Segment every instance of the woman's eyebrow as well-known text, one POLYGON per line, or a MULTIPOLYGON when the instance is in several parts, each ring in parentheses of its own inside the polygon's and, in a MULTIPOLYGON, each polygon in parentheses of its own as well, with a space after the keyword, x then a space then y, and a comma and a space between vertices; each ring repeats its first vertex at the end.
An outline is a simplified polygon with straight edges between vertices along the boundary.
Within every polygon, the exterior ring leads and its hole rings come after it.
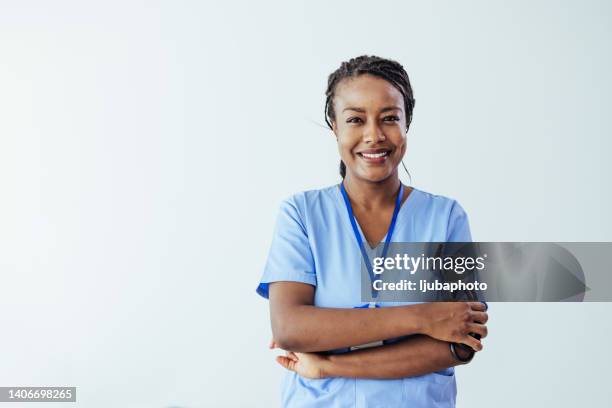
POLYGON ((355 111, 363 113, 365 112, 365 109, 356 107, 345 107, 342 112, 349 110, 355 111))
MULTIPOLYGON (((380 113, 385 112, 393 110, 398 110, 402 111, 402 108, 398 106, 388 106, 381 109, 380 113)), ((365 112, 365 109, 357 107, 345 107, 342 112, 349 110, 350 110, 363 113, 365 112)))
POLYGON ((385 112, 393 110, 398 110, 402 111, 402 108, 398 106, 389 106, 382 109, 381 112, 385 112))

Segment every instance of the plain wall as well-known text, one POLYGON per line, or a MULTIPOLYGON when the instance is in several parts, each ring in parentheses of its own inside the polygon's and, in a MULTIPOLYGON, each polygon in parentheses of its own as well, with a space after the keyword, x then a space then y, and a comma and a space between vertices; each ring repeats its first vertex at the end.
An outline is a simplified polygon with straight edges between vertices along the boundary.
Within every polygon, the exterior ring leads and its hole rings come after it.
MULTIPOLYGON (((77 407, 278 407, 281 370, 267 346, 270 336, 267 302, 255 295, 280 201, 292 193, 339 183, 337 147, 322 118, 327 75, 352 56, 371 54, 400 60, 410 75, 417 101, 405 161, 417 188, 457 199, 468 212, 475 241, 611 241, 612 235, 610 176, 612 86, 611 3, 603 1, 269 2, 123 1, 9 1, 0 3, 0 351, 0 386, 77 386, 77 407)), ((458 407, 612 406, 609 341, 612 334, 611 304, 496 304, 492 305, 485 349, 470 366, 458 368, 458 407)))

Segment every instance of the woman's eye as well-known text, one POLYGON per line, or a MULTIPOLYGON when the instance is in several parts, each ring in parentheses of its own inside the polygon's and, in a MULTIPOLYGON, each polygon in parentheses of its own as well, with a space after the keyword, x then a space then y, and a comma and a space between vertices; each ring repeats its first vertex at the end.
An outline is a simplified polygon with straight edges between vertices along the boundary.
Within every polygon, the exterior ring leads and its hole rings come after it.
POLYGON ((401 119, 397 116, 393 115, 389 116, 386 116, 384 119, 384 121, 398 121, 401 119))
POLYGON ((354 117, 350 118, 345 122, 350 123, 359 123, 361 122, 361 118, 357 117, 354 117))

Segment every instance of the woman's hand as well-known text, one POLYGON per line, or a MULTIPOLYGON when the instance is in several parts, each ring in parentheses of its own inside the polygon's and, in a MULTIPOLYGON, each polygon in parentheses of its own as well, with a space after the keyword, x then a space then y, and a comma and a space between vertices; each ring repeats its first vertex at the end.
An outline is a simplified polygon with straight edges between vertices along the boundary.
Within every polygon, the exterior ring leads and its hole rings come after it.
MULTIPOLYGON (((282 366, 287 369, 295 372, 303 377, 313 379, 319 379, 327 377, 324 368, 328 361, 327 357, 316 353, 304 353, 285 351, 286 355, 284 356, 277 356, 276 361, 282 366)), ((270 344, 270 349, 278 348, 273 339, 270 344)))
POLYGON ((485 311, 487 306, 481 302, 435 302, 419 305, 425 309, 424 316, 425 325, 422 333, 432 337, 441 340, 450 342, 461 343, 471 347, 474 351, 480 351, 483 347, 481 342, 477 339, 471 336, 470 333, 478 334, 483 338, 487 336, 488 332, 485 324, 488 319, 488 315, 485 311))

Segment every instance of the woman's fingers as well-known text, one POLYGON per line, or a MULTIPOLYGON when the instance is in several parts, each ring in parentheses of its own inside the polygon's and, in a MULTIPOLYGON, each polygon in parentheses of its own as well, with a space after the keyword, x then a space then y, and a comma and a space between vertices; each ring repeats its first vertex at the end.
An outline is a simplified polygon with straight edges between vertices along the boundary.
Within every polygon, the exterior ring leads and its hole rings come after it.
POLYGON ((485 312, 488 308, 487 304, 483 302, 467 302, 471 309, 475 311, 478 311, 485 312))
POLYGON ((484 324, 488 321, 488 315, 486 312, 472 311, 471 314, 472 320, 479 323, 484 324))
POLYGON ((482 337, 480 338, 484 338, 487 336, 488 332, 487 326, 482 324, 476 323, 472 323, 470 324, 469 325, 469 332, 478 334, 482 337))
POLYGON ((292 360, 293 361, 297 362, 299 360, 297 356, 294 352, 288 351, 286 351, 286 357, 292 360))
MULTIPOLYGON (((485 311, 481 311, 477 308, 472 310, 471 315, 473 322, 468 325, 469 332, 480 335, 481 339, 486 337, 488 334, 488 330, 485 324, 488 320, 488 315, 486 311, 489 307, 485 303, 479 302, 473 302, 475 306, 479 304, 485 311)), ((471 343, 470 345, 476 352, 482 350, 482 345, 479 341, 479 348, 474 347, 471 343)))
POLYGON ((472 348, 473 350, 477 352, 482 350, 483 348, 482 343, 478 340, 470 335, 466 335, 462 341, 460 342, 472 348))
POLYGON ((285 356, 277 356, 276 359, 277 362, 286 369, 293 371, 295 371, 295 366, 296 362, 285 356))

